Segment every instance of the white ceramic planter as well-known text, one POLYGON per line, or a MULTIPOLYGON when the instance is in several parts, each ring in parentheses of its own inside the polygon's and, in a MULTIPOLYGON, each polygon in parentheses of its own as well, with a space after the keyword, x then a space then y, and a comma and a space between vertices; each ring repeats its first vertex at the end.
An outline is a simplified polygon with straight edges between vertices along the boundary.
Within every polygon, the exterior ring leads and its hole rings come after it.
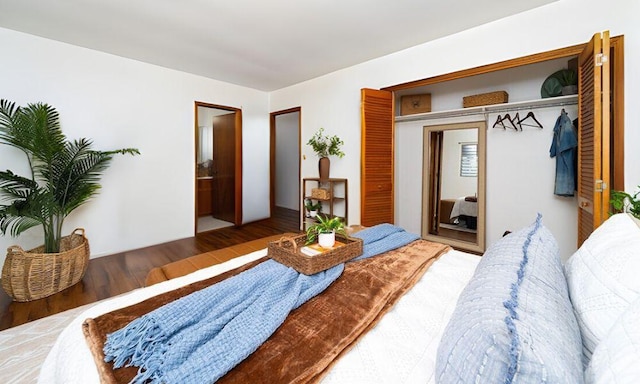
POLYGON ((319 233, 318 236, 318 243, 321 247, 326 248, 332 248, 335 243, 335 232, 332 231, 331 233, 319 233))

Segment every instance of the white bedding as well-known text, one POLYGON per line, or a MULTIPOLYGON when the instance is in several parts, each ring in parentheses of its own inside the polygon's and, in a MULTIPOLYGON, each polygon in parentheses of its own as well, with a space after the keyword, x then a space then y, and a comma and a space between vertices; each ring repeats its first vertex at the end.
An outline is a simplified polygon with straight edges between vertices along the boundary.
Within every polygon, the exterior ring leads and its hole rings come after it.
POLYGON ((476 217, 478 216, 478 210, 477 206, 478 206, 477 202, 471 201, 466 201, 465 197, 461 197, 456 199, 456 200, 451 211, 450 218, 451 219, 457 218, 461 215, 476 217))
MULTIPOLYGON (((403 296, 392 310, 347 353, 338 361, 324 379, 322 383, 432 383, 437 347, 443 331, 454 309, 458 296, 474 272, 480 257, 453 250, 443 255, 433 264, 414 288, 403 296)), ((99 383, 99 377, 91 354, 85 342, 81 327, 82 322, 89 317, 96 317, 104 313, 139 302, 150 297, 229 270, 266 255, 265 249, 193 273, 189 275, 137 290, 125 295, 100 302, 75 318, 61 333, 42 366, 38 382, 44 384, 99 383)))

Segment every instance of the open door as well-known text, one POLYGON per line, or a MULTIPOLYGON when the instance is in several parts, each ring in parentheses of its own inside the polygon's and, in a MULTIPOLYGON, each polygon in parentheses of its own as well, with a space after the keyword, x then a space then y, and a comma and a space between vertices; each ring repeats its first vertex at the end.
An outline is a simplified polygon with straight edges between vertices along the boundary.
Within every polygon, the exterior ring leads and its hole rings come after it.
POLYGON ((270 217, 277 210, 287 209, 301 214, 300 174, 301 144, 300 140, 301 134, 301 106, 270 113, 270 217))
POLYGON ((235 223, 235 146, 230 144, 235 143, 235 115, 233 112, 228 114, 213 117, 213 151, 214 155, 213 162, 212 214, 213 217, 225 221, 235 223))
POLYGON ((579 115, 578 132, 578 233, 578 248, 595 229, 608 217, 610 194, 610 103, 609 31, 594 35, 578 58, 579 115))
POLYGON ((392 92, 372 89, 361 89, 361 96, 361 226, 371 226, 382 223, 394 223, 394 144, 393 97, 392 92))
POLYGON ((220 223, 211 221, 211 218, 223 221, 222 226, 230 224, 237 225, 242 225, 242 111, 236 108, 195 101, 195 135, 196 171, 195 220, 194 233, 211 230, 220 227, 220 223))

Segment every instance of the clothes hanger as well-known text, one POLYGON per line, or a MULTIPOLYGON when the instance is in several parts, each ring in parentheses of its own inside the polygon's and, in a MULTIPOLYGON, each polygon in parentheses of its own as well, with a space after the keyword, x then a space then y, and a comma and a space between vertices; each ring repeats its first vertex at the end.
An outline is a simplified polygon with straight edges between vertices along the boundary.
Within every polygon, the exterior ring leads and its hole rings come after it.
POLYGON ((492 128, 501 127, 506 130, 506 128, 502 122, 502 115, 498 115, 496 120, 493 125, 492 128))
MULTIPOLYGON (((520 132, 521 130, 522 132, 522 127, 520 123, 520 119, 519 112, 516 112, 516 115, 512 117, 514 118, 509 117, 509 120, 516 130, 517 131, 519 127, 520 132)), ((508 114, 505 116, 509 116, 508 114)))
POLYGON ((517 128, 509 114, 507 114, 503 117, 502 115, 498 115, 498 116, 493 126, 493 128, 500 127, 504 129, 505 130, 508 128, 517 130, 517 128), (512 126, 505 125, 505 121, 509 122, 512 126))
POLYGON ((519 119, 518 122, 519 125, 523 125, 528 126, 537 127, 541 129, 543 128, 543 126, 537 119, 532 111, 531 111, 527 113, 527 114, 523 119, 519 119), (535 126, 534 124, 523 124, 523 122, 529 118, 533 119, 533 121, 535 122, 535 126))
MULTIPOLYGON (((503 123, 503 125, 505 120, 509 122, 512 125, 508 128, 511 128, 515 130, 516 131, 518 131, 518 128, 514 120, 510 115, 508 112, 507 114, 505 114, 502 120, 503 123)), ((518 116, 517 114, 516 117, 518 116)))

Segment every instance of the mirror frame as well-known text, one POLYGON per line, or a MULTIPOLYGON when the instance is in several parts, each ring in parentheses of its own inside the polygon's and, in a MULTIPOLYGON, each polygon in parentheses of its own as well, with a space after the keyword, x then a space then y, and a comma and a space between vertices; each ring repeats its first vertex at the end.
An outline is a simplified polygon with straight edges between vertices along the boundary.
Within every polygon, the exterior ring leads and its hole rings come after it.
POLYGON ((486 233, 485 229, 486 215, 486 121, 474 121, 459 123, 430 125, 423 127, 423 165, 422 216, 421 235, 423 239, 450 245, 455 248, 476 253, 483 253, 485 250, 485 243, 486 233), (429 233, 428 218, 432 218, 434 215, 430 208, 430 204, 431 192, 434 181, 434 176, 430 171, 432 168, 430 161, 432 155, 431 150, 431 140, 432 132, 466 129, 472 129, 474 128, 478 130, 478 170, 477 187, 478 209, 477 232, 477 239, 475 243, 458 240, 429 233))

